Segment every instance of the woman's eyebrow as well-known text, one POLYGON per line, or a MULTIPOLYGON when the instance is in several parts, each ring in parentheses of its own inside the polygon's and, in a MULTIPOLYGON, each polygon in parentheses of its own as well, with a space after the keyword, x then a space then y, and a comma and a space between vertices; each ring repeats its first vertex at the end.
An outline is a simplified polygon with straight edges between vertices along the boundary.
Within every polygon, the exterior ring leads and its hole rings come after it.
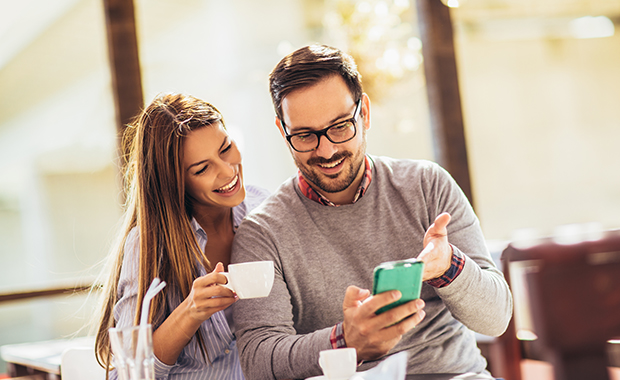
POLYGON ((219 150, 220 150, 225 147, 225 146, 228 142, 228 137, 230 136, 226 136, 225 138, 224 136, 224 140, 220 146, 219 150))
POLYGON ((207 163, 209 160, 207 159, 205 160, 203 160, 190 165, 187 169, 188 172, 192 167, 203 164, 203 163, 207 163))
MULTIPOLYGON (((188 172, 192 167, 206 163, 210 160, 207 159, 205 160, 203 160, 190 165, 187 169, 188 172)), ((221 150, 228 142, 228 137, 227 135, 224 139, 224 140, 220 146, 219 150, 221 150)))

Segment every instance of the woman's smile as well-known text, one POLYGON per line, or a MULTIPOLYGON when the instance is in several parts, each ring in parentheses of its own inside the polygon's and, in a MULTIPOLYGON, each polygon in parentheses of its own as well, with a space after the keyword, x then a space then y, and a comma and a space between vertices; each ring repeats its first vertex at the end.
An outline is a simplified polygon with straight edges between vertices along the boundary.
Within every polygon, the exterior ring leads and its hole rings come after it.
POLYGON ((237 174, 228 184, 219 188, 215 190, 214 191, 222 195, 232 195, 236 194, 236 193, 240 187, 239 185, 238 187, 239 181, 239 175, 237 174))

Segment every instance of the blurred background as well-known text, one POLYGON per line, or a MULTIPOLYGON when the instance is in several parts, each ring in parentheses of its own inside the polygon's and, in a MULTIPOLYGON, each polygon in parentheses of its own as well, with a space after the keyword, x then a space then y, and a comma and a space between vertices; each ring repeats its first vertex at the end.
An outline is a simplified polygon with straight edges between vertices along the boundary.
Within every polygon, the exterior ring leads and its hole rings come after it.
MULTIPOLYGON (((445 0, 451 14, 475 209, 490 245, 526 235, 548 236, 567 226, 581 225, 591 229, 620 229, 620 0, 445 0)), ((116 158, 116 123, 103 3, 99 0, 0 0, 0 267, 0 294, 8 294, 91 284, 100 271, 123 212, 116 158)), ((287 148, 276 128, 268 88, 268 74, 283 56, 306 44, 317 42, 336 46, 355 56, 372 104, 372 127, 367 138, 369 154, 434 160, 421 42, 414 0, 135 0, 135 14, 145 103, 161 92, 186 92, 215 104, 224 115, 229 130, 242 149, 246 182, 272 190, 296 171, 287 148)), ((91 320, 96 296, 80 293, 0 303, 0 345, 88 334, 85 325, 91 320)))

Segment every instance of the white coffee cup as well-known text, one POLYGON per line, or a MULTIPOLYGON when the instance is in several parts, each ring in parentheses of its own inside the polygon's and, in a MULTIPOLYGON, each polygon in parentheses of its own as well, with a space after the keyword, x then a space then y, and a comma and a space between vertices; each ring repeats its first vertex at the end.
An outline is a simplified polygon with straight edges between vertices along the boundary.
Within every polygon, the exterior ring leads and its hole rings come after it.
POLYGON ((356 372, 357 361, 356 348, 340 348, 338 349, 325 350, 320 352, 319 363, 325 377, 330 380, 345 380, 351 378, 356 372))
POLYGON ((264 297, 268 296, 272 287, 274 279, 274 266, 273 261, 256 261, 228 265, 228 272, 221 272, 228 278, 228 283, 224 285, 236 293, 240 299, 264 297))

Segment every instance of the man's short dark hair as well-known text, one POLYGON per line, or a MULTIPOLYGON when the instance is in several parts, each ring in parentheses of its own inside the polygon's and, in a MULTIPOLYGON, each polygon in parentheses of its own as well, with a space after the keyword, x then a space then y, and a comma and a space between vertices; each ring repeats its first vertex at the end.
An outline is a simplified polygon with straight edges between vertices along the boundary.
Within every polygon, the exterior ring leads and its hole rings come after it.
POLYGON ((283 121, 282 102, 287 95, 296 90, 313 85, 326 78, 336 75, 340 75, 348 86, 354 101, 358 101, 362 95, 362 89, 361 76, 353 59, 350 55, 338 49, 324 45, 311 45, 299 49, 283 58, 272 71, 269 77, 271 98, 278 118, 283 121))

